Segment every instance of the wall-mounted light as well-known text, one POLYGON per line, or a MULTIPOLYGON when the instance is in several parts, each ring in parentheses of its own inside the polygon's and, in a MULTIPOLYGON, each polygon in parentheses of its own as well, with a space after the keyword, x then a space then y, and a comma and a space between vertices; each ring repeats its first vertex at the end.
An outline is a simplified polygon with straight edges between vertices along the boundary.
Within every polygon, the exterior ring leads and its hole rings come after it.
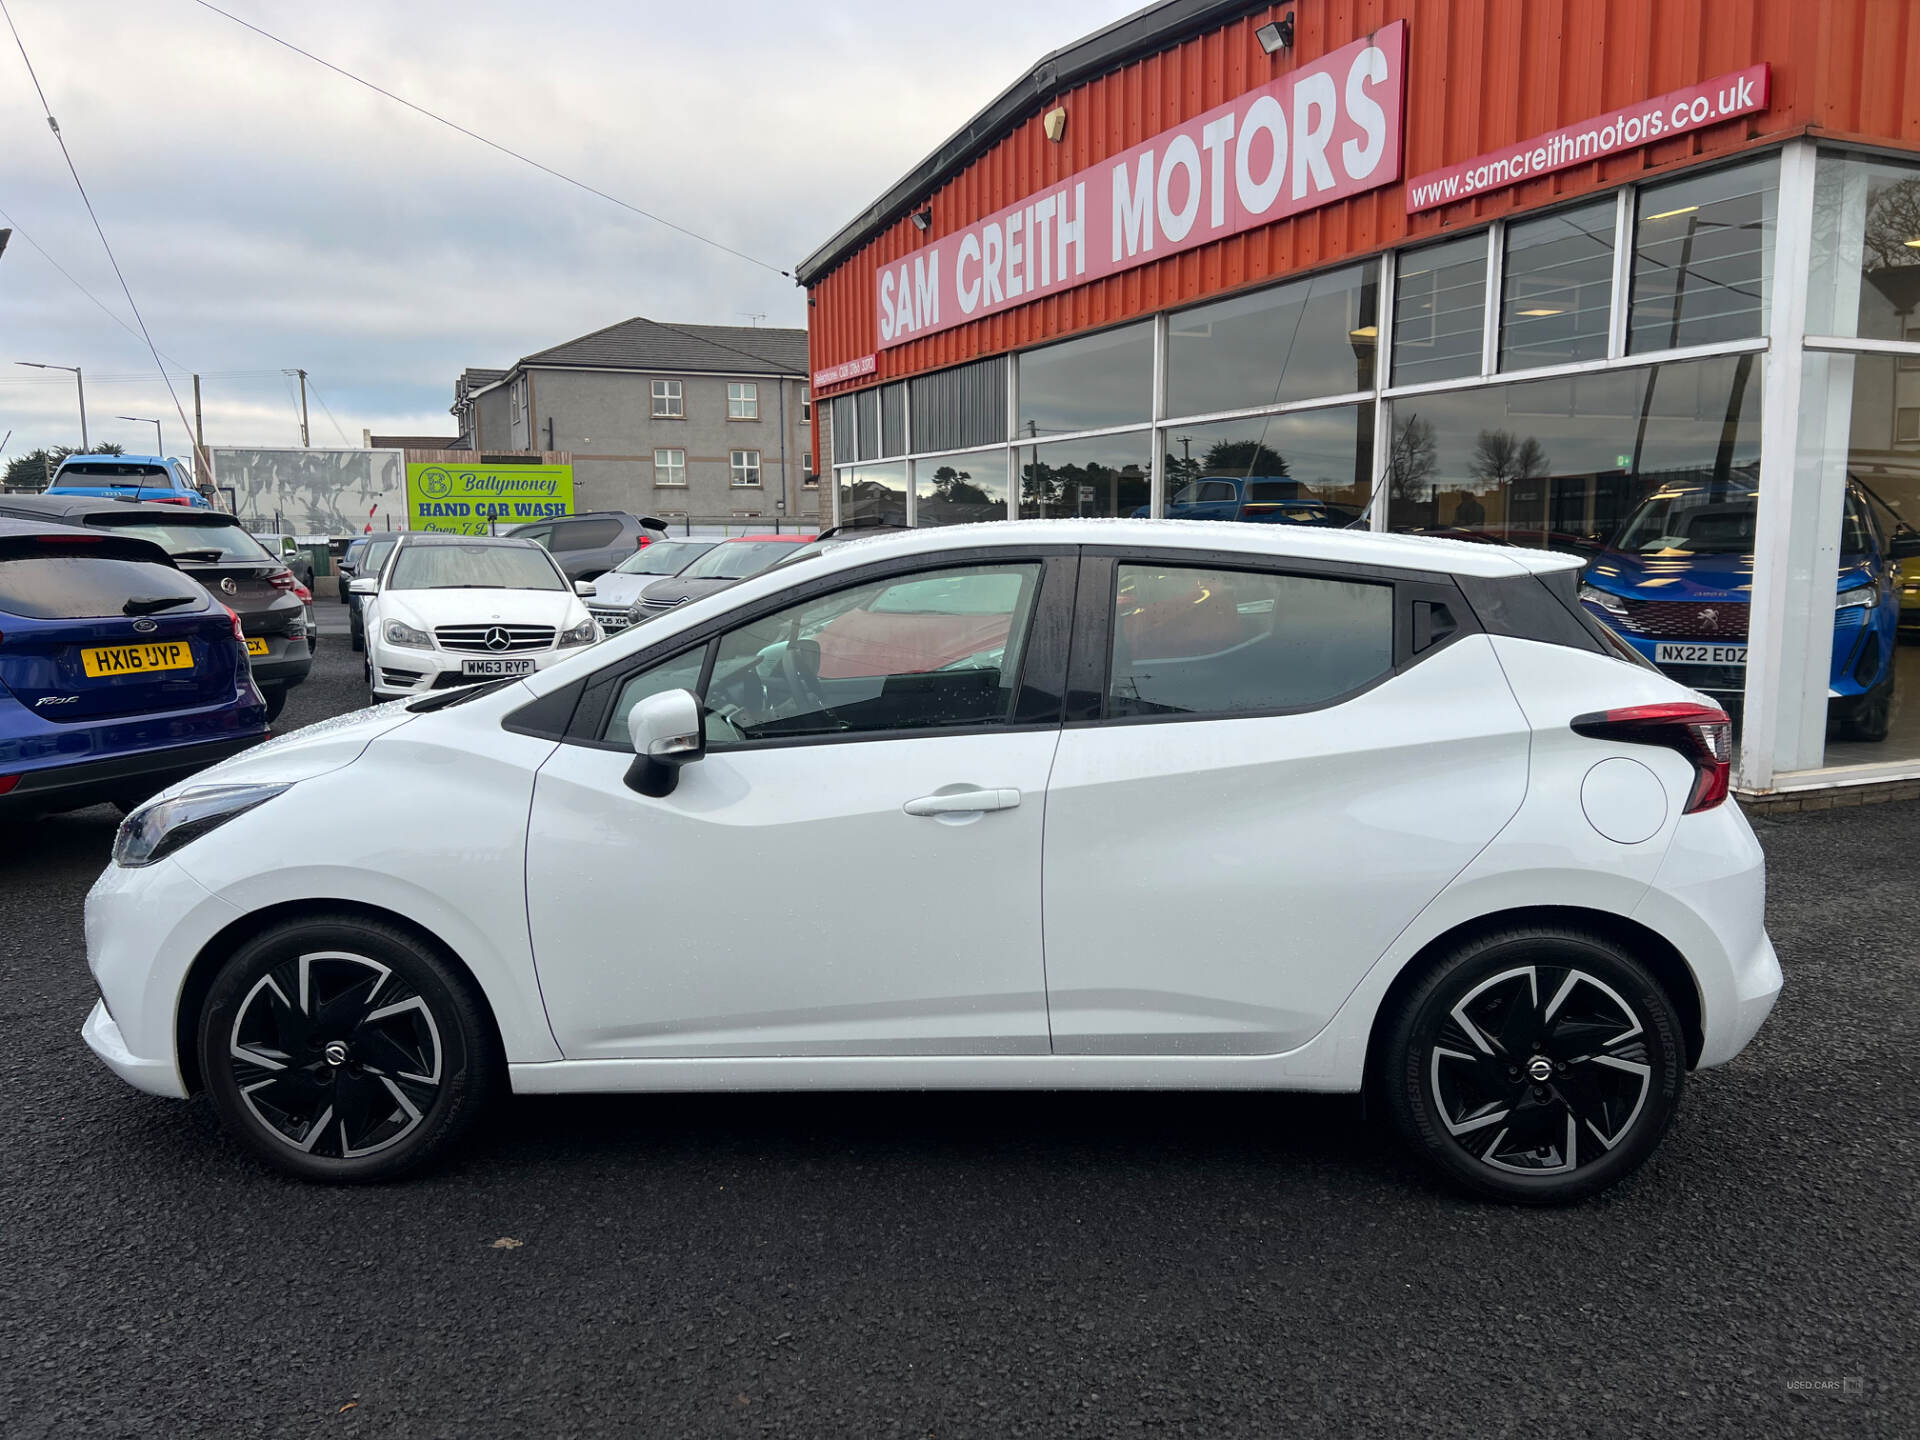
POLYGON ((932 222, 932 212, 930 207, 926 207, 913 213, 911 218, 916 228, 924 233, 930 230, 932 222))
POLYGON ((1292 48, 1294 40, 1294 14, 1289 10, 1280 20, 1268 23, 1256 29, 1255 35, 1264 52, 1269 55, 1292 48))
POLYGON ((1067 123, 1067 111, 1063 105, 1046 113, 1043 119, 1043 131, 1050 142, 1059 143, 1063 141, 1067 123))

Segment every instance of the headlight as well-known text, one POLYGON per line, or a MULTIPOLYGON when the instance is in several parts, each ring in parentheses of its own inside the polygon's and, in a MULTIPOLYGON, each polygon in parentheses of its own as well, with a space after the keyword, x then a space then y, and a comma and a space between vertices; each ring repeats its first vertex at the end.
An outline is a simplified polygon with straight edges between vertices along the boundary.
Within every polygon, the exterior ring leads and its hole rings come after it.
POLYGON ((289 790, 289 784, 208 785, 139 807, 126 817, 116 833, 112 854, 114 864, 131 869, 149 865, 241 814, 289 790))
POLYGON ((390 620, 383 626, 383 636, 388 643, 403 647, 421 649, 431 649, 433 643, 430 636, 424 631, 395 620, 390 620))
POLYGON ((1877 597, 1874 587, 1869 585, 1838 593, 1836 600, 1836 610, 1844 610, 1854 608, 1869 608, 1875 604, 1877 597))
POLYGON ((1622 615, 1626 613, 1620 597, 1590 585, 1582 584, 1577 597, 1582 601, 1594 604, 1612 614, 1622 615))
POLYGON ((590 617, 579 624, 563 632, 558 639, 559 647, 567 647, 593 643, 599 637, 596 622, 590 617))

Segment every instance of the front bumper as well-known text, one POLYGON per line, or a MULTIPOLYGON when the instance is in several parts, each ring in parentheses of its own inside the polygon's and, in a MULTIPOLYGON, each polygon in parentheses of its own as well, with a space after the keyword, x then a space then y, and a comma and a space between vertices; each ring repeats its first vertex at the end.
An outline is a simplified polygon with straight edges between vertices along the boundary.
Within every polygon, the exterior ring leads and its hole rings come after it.
POLYGON ((95 1003, 81 1029, 81 1037, 97 1057, 125 1082, 142 1091, 166 1098, 185 1098, 186 1091, 174 1058, 154 1059, 136 1055, 130 1048, 103 1000, 95 1003))
POLYGON ((376 698, 384 700, 414 696, 449 688, 487 683, 499 676, 463 674, 465 661, 500 658, 513 661, 532 660, 535 672, 582 652, 584 645, 540 651, 511 653, 499 656, 441 650, 417 650, 382 644, 373 663, 372 690, 376 698))

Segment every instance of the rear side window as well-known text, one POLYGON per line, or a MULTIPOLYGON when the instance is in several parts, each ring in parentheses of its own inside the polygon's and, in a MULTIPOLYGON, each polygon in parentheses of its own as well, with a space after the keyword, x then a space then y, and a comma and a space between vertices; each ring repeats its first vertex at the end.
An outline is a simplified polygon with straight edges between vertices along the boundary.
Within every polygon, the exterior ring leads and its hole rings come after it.
POLYGON ((1315 707, 1361 689, 1389 673, 1393 667, 1394 593, 1391 585, 1279 574, 1142 564, 1117 565, 1111 661, 1106 708, 1108 717, 1255 714, 1315 707))
POLYGON ((75 619, 124 615, 129 602, 178 599, 184 602, 172 607, 139 607, 152 613, 182 613, 205 609, 210 599, 199 585, 180 572, 159 564, 93 555, 38 555, 19 558, 0 558, 0 612, 36 619, 75 619))
POLYGON ((555 526, 550 548, 556 551, 570 551, 602 548, 616 542, 622 532, 621 522, 613 519, 598 519, 563 523, 555 526))

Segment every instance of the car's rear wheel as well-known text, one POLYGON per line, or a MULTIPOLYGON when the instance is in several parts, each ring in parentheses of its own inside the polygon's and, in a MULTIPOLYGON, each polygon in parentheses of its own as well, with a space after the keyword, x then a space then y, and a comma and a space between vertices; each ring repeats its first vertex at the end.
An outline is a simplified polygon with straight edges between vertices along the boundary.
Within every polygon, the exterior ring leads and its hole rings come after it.
POLYGON ((1388 1105, 1406 1141, 1449 1178, 1480 1194, 1519 1203, 1556 1204, 1587 1198, 1635 1171, 1656 1148, 1677 1108, 1686 1068, 1684 1039, 1672 1004, 1646 967, 1610 940, 1572 929, 1530 928, 1484 936, 1468 942, 1434 966, 1406 998, 1387 1029, 1381 1076, 1388 1105))
POLYGON ((502 1065, 494 1030, 471 984, 430 948, 399 927, 342 914, 296 920, 273 927, 242 946, 220 969, 204 1004, 197 1031, 201 1070, 221 1121, 230 1132, 269 1163, 303 1178, 340 1182, 384 1180, 420 1167, 460 1138, 499 1090, 502 1065))

